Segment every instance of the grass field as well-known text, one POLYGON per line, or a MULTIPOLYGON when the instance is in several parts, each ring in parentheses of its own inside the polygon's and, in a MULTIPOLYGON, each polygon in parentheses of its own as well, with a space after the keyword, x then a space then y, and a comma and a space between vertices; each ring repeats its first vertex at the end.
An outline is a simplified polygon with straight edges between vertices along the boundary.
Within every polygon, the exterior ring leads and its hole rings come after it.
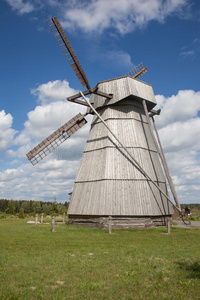
POLYGON ((140 230, 113 230, 111 235, 105 230, 69 226, 62 224, 56 226, 56 232, 50 232, 51 225, 44 224, 37 227, 32 224, 26 224, 27 220, 11 219, 2 219, 0 223, 0 299, 126 299, 200 299, 200 228, 187 229, 173 228, 169 236, 165 227, 140 230))

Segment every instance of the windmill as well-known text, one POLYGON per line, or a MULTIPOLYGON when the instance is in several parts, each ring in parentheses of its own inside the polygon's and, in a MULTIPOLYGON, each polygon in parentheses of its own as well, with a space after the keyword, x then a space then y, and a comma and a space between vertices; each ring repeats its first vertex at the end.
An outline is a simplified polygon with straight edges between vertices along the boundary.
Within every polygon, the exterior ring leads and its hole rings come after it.
POLYGON ((148 70, 143 62, 124 76, 100 82, 92 89, 88 80, 57 18, 55 17, 47 21, 47 23, 81 83, 87 90, 67 98, 71 102, 86 106, 86 113, 77 115, 58 129, 27 154, 28 159, 35 165, 78 130, 87 123, 85 117, 89 114, 94 115, 88 139, 86 143, 80 167, 76 177, 68 211, 70 224, 91 226, 105 229, 108 225, 108 219, 112 216, 113 227, 120 228, 145 227, 165 224, 167 218, 172 216, 174 208, 180 212, 180 207, 163 151, 155 124, 154 115, 161 113, 152 109, 157 105, 151 85, 137 79, 148 70), (170 199, 167 188, 166 177, 174 200, 170 199), (150 119, 152 118, 154 129, 154 133, 150 119), (85 97, 90 94, 90 101, 85 97))

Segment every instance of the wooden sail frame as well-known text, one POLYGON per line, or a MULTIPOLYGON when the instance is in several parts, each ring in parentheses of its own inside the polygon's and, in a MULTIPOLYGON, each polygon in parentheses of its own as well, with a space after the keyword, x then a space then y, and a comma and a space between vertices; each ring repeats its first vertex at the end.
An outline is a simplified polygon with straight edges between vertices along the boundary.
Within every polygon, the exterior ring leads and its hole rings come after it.
POLYGON ((39 144, 26 154, 27 157, 30 162, 34 165, 35 165, 54 150, 56 148, 82 127, 87 123, 86 119, 83 117, 86 116, 79 113, 73 118, 69 121, 63 125, 39 144))

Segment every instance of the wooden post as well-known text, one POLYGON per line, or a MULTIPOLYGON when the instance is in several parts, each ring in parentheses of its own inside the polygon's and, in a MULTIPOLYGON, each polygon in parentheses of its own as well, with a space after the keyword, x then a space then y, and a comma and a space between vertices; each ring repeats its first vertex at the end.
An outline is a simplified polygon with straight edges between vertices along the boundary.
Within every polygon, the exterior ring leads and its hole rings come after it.
POLYGON ((158 133, 154 118, 152 117, 153 124, 156 135, 160 149, 160 156, 162 156, 161 160, 162 160, 163 165, 167 179, 172 193, 177 206, 180 208, 180 206, 176 192, 171 176, 169 170, 167 163, 162 146, 158 133))
POLYGON ((53 232, 55 232, 55 216, 52 216, 51 230, 53 232))
POLYGON ((38 226, 38 214, 36 214, 35 217, 35 226, 38 226))
POLYGON ((112 218, 113 217, 109 216, 108 220, 109 234, 113 233, 112 232, 112 222, 111 224, 112 220, 112 218))
POLYGON ((63 215, 63 222, 65 225, 65 217, 66 217, 64 212, 63 215))
POLYGON ((191 225, 191 212, 189 215, 189 225, 191 225))
MULTIPOLYGON (((175 189, 171 178, 167 164, 162 147, 155 124, 154 118, 152 117, 154 127, 159 144, 159 146, 154 135, 150 120, 147 107, 146 102, 145 100, 142 101, 145 113, 149 127, 152 137, 158 153, 160 157, 165 173, 171 190, 173 196, 176 204, 176 206, 172 203, 173 206, 180 212, 181 212, 180 204, 179 203, 175 189), (160 146, 160 148, 158 147, 160 146)), ((169 200, 167 196, 166 198, 169 200)))
POLYGON ((167 218, 167 228, 168 234, 170 234, 171 226, 171 222, 170 218, 167 218))
POLYGON ((43 212, 41 215, 41 224, 43 224, 43 212))

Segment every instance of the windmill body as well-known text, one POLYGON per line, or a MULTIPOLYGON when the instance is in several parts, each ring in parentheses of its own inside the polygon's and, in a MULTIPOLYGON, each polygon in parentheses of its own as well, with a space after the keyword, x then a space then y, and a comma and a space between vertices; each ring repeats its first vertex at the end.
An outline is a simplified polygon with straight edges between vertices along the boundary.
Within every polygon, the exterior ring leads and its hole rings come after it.
MULTIPOLYGON (((68 212, 69 216, 69 223, 74 224, 104 227, 108 226, 108 217, 112 216, 113 227, 127 227, 148 226, 164 222, 165 218, 171 216, 173 212, 172 205, 159 191, 142 173, 126 154, 123 149, 111 135, 96 115, 93 119, 89 136, 84 151, 80 167, 76 178, 68 212)), ((124 145, 128 149, 154 181, 167 193, 166 183, 155 145, 148 124, 142 103, 145 98, 149 111, 155 106, 156 102, 152 88, 150 85, 133 78, 126 76, 102 82, 97 85, 100 91, 114 95, 111 100, 104 99, 97 95, 91 95, 90 101, 107 124, 124 145)))
POLYGON ((180 206, 167 165, 153 116, 161 111, 155 111, 156 102, 152 86, 137 79, 148 70, 142 62, 125 76, 105 81, 99 82, 95 88, 91 88, 88 80, 57 18, 56 17, 46 21, 65 55, 81 83, 87 90, 67 98, 68 100, 87 107, 85 115, 77 114, 29 152, 27 156, 33 165, 37 163, 87 123, 85 117, 89 114, 94 114, 88 139, 86 143, 82 159, 71 197, 68 211, 70 224, 91 226, 102 228, 108 227, 108 221, 112 216, 112 226, 118 228, 146 227, 166 224, 166 219, 172 216, 174 206, 180 212, 180 206), (168 194, 166 182, 163 170, 165 174, 176 205, 172 202, 168 194), (152 117, 153 124, 157 139, 155 138, 149 117, 152 117), (90 102, 84 96, 90 94, 90 102))

